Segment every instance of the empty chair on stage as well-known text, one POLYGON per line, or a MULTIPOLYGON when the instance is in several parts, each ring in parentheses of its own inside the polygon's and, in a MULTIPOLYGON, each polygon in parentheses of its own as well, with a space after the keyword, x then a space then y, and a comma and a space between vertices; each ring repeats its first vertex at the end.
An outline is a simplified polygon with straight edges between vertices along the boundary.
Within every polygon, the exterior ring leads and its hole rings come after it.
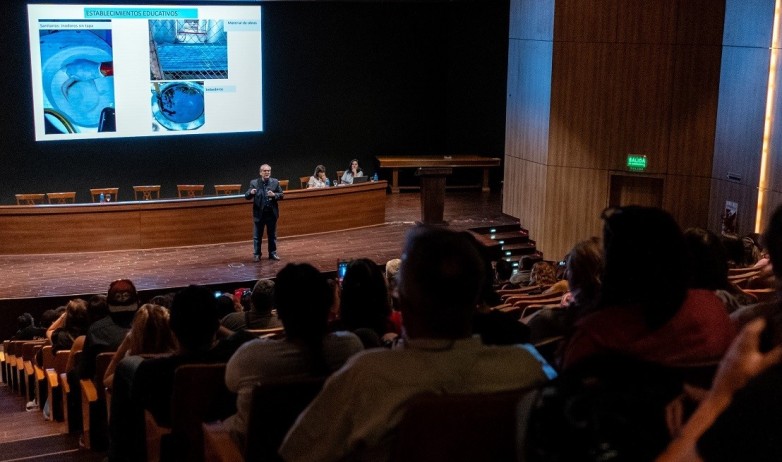
POLYGON ((35 193, 31 194, 16 194, 17 205, 32 205, 43 204, 45 200, 46 195, 42 193, 35 193))
POLYGON ((178 198, 191 198, 201 196, 203 196, 204 188, 203 184, 199 185, 191 184, 177 184, 178 198))
POLYGON ((151 200, 160 199, 160 185, 141 185, 139 186, 133 186, 135 198, 135 200, 151 200))

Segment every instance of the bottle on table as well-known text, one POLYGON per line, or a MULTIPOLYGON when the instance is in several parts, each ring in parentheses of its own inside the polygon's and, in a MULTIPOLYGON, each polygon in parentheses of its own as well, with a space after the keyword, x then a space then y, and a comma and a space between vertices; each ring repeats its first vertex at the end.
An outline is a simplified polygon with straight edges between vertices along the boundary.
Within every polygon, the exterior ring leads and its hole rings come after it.
POLYGON ((100 203, 104 203, 105 201, 105 195, 104 193, 100 193, 99 199, 100 203))

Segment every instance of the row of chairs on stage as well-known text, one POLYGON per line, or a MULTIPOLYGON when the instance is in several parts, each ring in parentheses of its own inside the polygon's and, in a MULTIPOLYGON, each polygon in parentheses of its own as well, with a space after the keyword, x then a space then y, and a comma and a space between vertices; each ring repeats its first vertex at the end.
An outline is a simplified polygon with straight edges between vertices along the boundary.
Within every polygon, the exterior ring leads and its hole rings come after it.
MULTIPOLYGON (((15 194, 17 205, 62 204, 76 203, 76 191, 68 192, 34 193, 15 194)), ((152 200, 160 200, 161 185, 139 185, 133 187, 135 201, 152 200)), ((177 198, 190 198, 205 196, 205 184, 178 184, 177 189, 177 198)), ((114 187, 110 188, 90 188, 91 202, 100 202, 100 195, 109 201, 117 201, 119 188, 114 187)), ((242 184, 215 184, 214 189, 214 195, 218 196, 225 195, 236 195, 242 193, 242 184)), ((300 176, 300 189, 306 189, 310 176, 300 176)), ((278 180, 283 191, 287 191, 289 186, 289 179, 278 180)), ((344 171, 337 171, 337 177, 341 178, 344 171)))
MULTIPOLYGON (((75 203, 76 197, 76 192, 69 192, 34 193, 22 194, 15 194, 17 205, 35 205, 47 203, 52 204, 62 204, 75 203)), ((160 200, 161 185, 140 185, 133 187, 135 201, 160 200)), ((190 198, 205 196, 205 184, 179 184, 177 188, 177 198, 190 198)), ((92 202, 101 202, 101 194, 106 202, 117 201, 119 188, 113 187, 111 188, 91 188, 90 193, 92 202)), ((242 184, 220 184, 214 186, 214 195, 218 196, 225 195, 236 195, 242 193, 242 184)), ((286 191, 288 187, 288 180, 280 180, 281 187, 286 191)))
MULTIPOLYGON (((280 460, 277 450, 287 432, 298 416, 321 390, 325 379, 320 377, 269 381, 255 385, 248 427, 247 447, 238 447, 220 421, 235 412, 235 395, 225 388, 225 364, 194 364, 178 367, 175 376, 170 428, 157 424, 151 413, 146 412, 145 423, 147 460, 229 461, 280 460)), ((400 426, 393 459, 399 461, 512 460, 515 452, 516 404, 526 394, 525 390, 500 393, 461 395, 421 395, 408 404, 405 416, 400 426)), ((69 351, 61 351, 53 355, 45 341, 5 341, 0 356, 3 381, 30 401, 36 396, 42 407, 48 396, 52 397, 51 412, 55 420, 68 421, 68 398, 71 393, 80 393, 82 400, 82 442, 88 448, 101 451, 106 450, 108 413, 110 398, 102 384, 82 379, 76 391, 64 372, 69 351), (42 349, 43 365, 38 367, 34 356, 42 349)), ((96 377, 102 377, 114 353, 102 353, 97 358, 96 377)), ((259 332, 259 336, 279 335, 259 332)))

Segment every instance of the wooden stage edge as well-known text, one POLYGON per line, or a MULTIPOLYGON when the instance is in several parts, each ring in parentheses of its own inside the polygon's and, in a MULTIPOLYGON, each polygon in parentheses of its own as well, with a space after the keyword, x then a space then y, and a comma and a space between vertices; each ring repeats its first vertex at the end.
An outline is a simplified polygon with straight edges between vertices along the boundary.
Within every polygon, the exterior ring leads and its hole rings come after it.
MULTIPOLYGON (((385 208, 385 216, 379 219, 382 223, 346 229, 293 235, 281 233, 277 244, 282 261, 263 259, 257 263, 252 260, 251 220, 249 206, 242 197, 235 199, 248 207, 239 218, 244 235, 237 242, 191 245, 182 247, 62 253, 0 255, 0 270, 4 274, 0 286, 0 339, 9 338, 15 331, 16 317, 28 311, 38 319, 45 310, 55 308, 76 297, 88 297, 92 294, 105 293, 111 281, 121 278, 130 278, 139 289, 141 300, 146 301, 155 295, 170 292, 191 284, 204 285, 213 290, 230 291, 239 287, 251 287, 257 279, 274 277, 286 264, 306 262, 328 274, 333 274, 340 259, 364 257, 381 264, 400 255, 405 235, 421 217, 420 193, 386 194, 381 188, 381 202, 385 208)), ((502 213, 502 196, 500 192, 484 193, 473 190, 448 192, 445 201, 445 218, 450 229, 459 230, 512 223, 518 221, 502 213)), ((338 210, 328 209, 303 217, 294 216, 291 208, 282 210, 280 220, 316 222, 347 214, 363 214, 365 205, 349 201, 338 210)), ((284 202, 297 196, 290 192, 284 202)), ((266 241, 261 248, 266 255, 266 241)), ((317 194, 330 194, 324 191, 317 194)))
MULTIPOLYGON (((163 248, 245 241, 252 233, 252 203, 240 195, 196 198, 124 202, 21 206, 0 206, 0 255, 23 255, 163 248)), ((329 188, 287 191, 280 204, 279 235, 292 236, 357 228, 385 223, 386 181, 329 188), (362 213, 354 213, 358 206, 362 213)))

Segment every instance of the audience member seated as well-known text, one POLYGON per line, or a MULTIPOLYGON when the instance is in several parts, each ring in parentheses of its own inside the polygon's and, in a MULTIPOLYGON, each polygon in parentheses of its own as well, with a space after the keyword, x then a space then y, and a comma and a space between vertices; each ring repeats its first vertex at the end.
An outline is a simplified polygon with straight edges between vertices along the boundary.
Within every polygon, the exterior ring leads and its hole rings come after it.
MULTIPOLYGON (((518 271, 509 278, 510 284, 517 287, 529 285, 532 266, 537 262, 540 261, 540 257, 533 255, 524 255, 519 260, 518 271)), ((504 288, 510 288, 509 286, 504 288)))
POLYGON ((322 188, 330 186, 330 181, 327 176, 325 167, 322 165, 317 165, 313 174, 310 178, 307 184, 307 189, 314 188, 322 188))
MULTIPOLYGON (((518 317, 493 308, 502 303, 500 296, 496 292, 493 278, 487 277, 484 282, 480 298, 473 316, 472 325, 473 333, 479 335, 484 345, 509 345, 520 344, 529 342, 530 332, 527 326, 518 321, 518 317)), ((493 275, 492 262, 483 254, 483 266, 485 275, 493 275)), ((480 253, 481 247, 469 233, 467 237, 480 253)))
POLYGON ((472 334, 472 318, 487 277, 478 252, 465 236, 446 229, 418 227, 411 231, 404 249, 397 290, 407 338, 403 346, 391 350, 374 349, 356 354, 326 382, 323 390, 303 413, 288 434, 279 451, 284 461, 388 460, 393 442, 393 434, 404 413, 404 404, 421 393, 466 393, 504 391, 536 385, 547 381, 540 362, 522 346, 485 347, 472 334))
POLYGON ((107 369, 103 379, 103 385, 110 390, 113 384, 114 372, 118 363, 127 356, 148 355, 159 355, 173 353, 177 347, 176 340, 169 324, 170 315, 168 309, 158 305, 150 304, 143 304, 136 313, 129 332, 115 353, 107 369))
POLYGON ((75 340, 79 337, 85 335, 90 324, 87 302, 82 299, 73 299, 66 305, 65 310, 61 315, 46 331, 46 335, 52 346, 52 354, 60 350, 70 350, 73 345, 75 340))
POLYGON ((496 261, 495 266, 495 277, 494 286, 499 289, 503 287, 510 282, 510 278, 513 272, 513 267, 511 263, 506 260, 502 259, 496 261))
POLYGON ((517 414, 519 461, 530 462, 652 462, 670 442, 668 405, 683 393, 683 373, 678 369, 616 354, 594 356, 561 374, 551 382, 525 396, 517 414))
POLYGON ((689 228, 684 233, 685 240, 690 257, 689 288, 694 289, 704 289, 713 291, 724 303, 728 312, 732 313, 742 306, 754 303, 753 299, 728 282, 728 264, 726 252, 719 237, 713 232, 700 228, 689 228))
POLYGON ((349 167, 343 174, 340 180, 344 184, 353 184, 353 178, 358 177, 364 176, 363 172, 359 165, 358 159, 352 159, 350 163, 349 167))
POLYGON ((534 263, 530 272, 530 277, 529 286, 540 286, 543 291, 557 283, 556 275, 556 271, 554 267, 551 263, 544 261, 539 261, 534 263))
MULTIPOLYGON (((770 342, 774 337, 771 332, 780 326, 768 325, 762 317, 748 323, 742 330, 722 360, 711 388, 677 438, 660 458, 658 462, 697 461, 782 461, 782 440, 778 437, 782 431, 782 402, 779 391, 782 386, 782 346, 770 342)), ((770 253, 772 262, 782 261, 782 206, 774 212, 763 240, 770 253)), ((782 271, 776 270, 776 277, 782 276, 782 271)))
POLYGON ((282 325, 279 319, 273 312, 273 302, 275 283, 272 279, 259 279, 254 286, 251 293, 251 302, 249 311, 232 313, 222 318, 221 325, 233 331, 238 331, 242 329, 263 329, 280 327, 282 325))
POLYGON ((240 313, 243 311, 243 307, 234 298, 233 294, 225 292, 216 297, 217 308, 218 310, 218 315, 221 319, 231 314, 236 313, 240 313))
POLYGON ((554 337, 566 335, 572 328, 573 320, 578 316, 584 316, 593 310, 597 302, 600 292, 603 261, 601 248, 597 237, 577 243, 571 250, 566 259, 566 277, 571 290, 564 296, 560 306, 537 311, 527 322, 531 332, 530 341, 534 344, 554 337))
POLYGON ((14 336, 12 336, 10 340, 29 340, 45 338, 46 333, 46 329, 35 325, 34 317, 30 313, 26 312, 17 318, 17 327, 18 329, 14 336))
POLYGON ((184 364, 226 362, 241 344, 254 337, 244 332, 239 332, 226 339, 216 342, 216 335, 220 325, 214 293, 203 287, 192 285, 176 293, 171 306, 169 323, 177 342, 178 349, 173 355, 147 359, 129 355, 117 364, 114 377, 109 429, 111 437, 109 460, 145 460, 144 410, 149 410, 159 425, 170 427, 170 408, 175 369, 184 364))
POLYGON ((339 319, 344 329, 354 332, 361 340, 365 348, 390 347, 399 333, 390 319, 392 311, 389 302, 388 290, 384 276, 374 261, 364 258, 359 258, 351 261, 348 265, 342 284, 342 289, 340 297, 340 312, 339 319))
POLYGON ((682 233, 671 215, 657 208, 634 206, 604 210, 604 268, 600 300, 593 312, 579 319, 564 351, 564 365, 565 369, 594 354, 610 352, 621 352, 628 356, 665 365, 683 365, 719 359, 724 354, 735 333, 722 301, 712 291, 700 289, 687 290, 687 250, 682 233))
POLYGON ((395 327, 395 332, 401 332, 402 323, 401 316, 398 305, 398 300, 395 294, 397 283, 397 275, 401 261, 399 258, 388 260, 385 267, 385 275, 391 307, 392 309, 391 320, 395 327))
POLYGON ((274 302, 285 330, 285 338, 280 340, 256 339, 243 345, 229 361, 226 368, 226 385, 229 390, 237 393, 237 414, 225 420, 225 424, 240 448, 245 448, 245 438, 253 388, 258 383, 268 379, 314 377, 325 377, 343 365, 350 356, 363 349, 359 338, 349 332, 328 333, 328 319, 333 293, 325 277, 316 269, 308 264, 288 264, 277 274, 274 293, 274 302))

